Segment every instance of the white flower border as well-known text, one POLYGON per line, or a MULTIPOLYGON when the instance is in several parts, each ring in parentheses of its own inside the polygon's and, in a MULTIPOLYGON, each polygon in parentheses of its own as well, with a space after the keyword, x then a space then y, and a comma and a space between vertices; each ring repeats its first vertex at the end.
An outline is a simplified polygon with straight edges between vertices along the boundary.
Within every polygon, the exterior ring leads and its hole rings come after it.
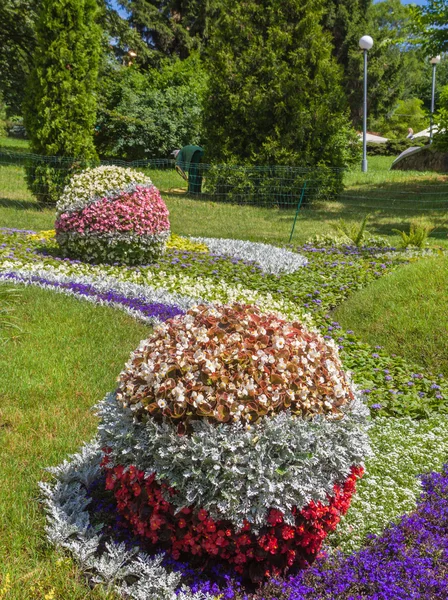
POLYGON ((121 281, 113 277, 104 277, 72 276, 64 274, 52 270, 36 268, 22 268, 10 270, 16 275, 23 278, 23 281, 11 280, 6 277, 6 271, 0 271, 0 281, 8 282, 12 281, 16 285, 34 286, 49 290, 95 304, 111 306, 122 311, 139 320, 151 324, 160 324, 161 320, 155 317, 148 317, 141 312, 113 301, 100 300, 94 296, 86 296, 71 289, 55 287, 44 283, 34 281, 32 277, 40 277, 56 284, 67 284, 72 283, 92 286, 98 294, 111 292, 131 298, 135 298, 149 304, 157 303, 178 308, 185 311, 199 303, 207 303, 201 298, 192 298, 169 292, 162 288, 154 288, 121 281))
POLYGON ((263 272, 276 275, 293 273, 307 265, 308 261, 304 256, 294 252, 268 244, 242 240, 219 238, 190 237, 193 241, 205 244, 211 252, 248 261, 252 261, 259 265, 263 272))
MULTIPOLYGON (((156 290, 160 290, 163 294, 180 296, 192 300, 194 304, 230 304, 236 302, 255 304, 264 312, 272 312, 291 320, 298 320, 302 322, 310 329, 314 330, 311 316, 293 303, 283 299, 274 299, 270 293, 262 293, 244 288, 241 284, 230 285, 223 280, 213 281, 205 277, 192 277, 182 273, 176 274, 171 274, 161 271, 147 269, 139 270, 109 265, 91 265, 84 263, 62 262, 57 265, 50 265, 40 261, 31 264, 18 260, 7 259, 0 263, 0 273, 15 272, 24 272, 33 273, 42 277, 66 277, 73 281, 77 278, 83 278, 84 283, 101 280, 112 289, 120 282, 125 286, 139 285, 143 294, 150 294, 156 290)), ((129 295, 134 295, 132 290, 129 295)))

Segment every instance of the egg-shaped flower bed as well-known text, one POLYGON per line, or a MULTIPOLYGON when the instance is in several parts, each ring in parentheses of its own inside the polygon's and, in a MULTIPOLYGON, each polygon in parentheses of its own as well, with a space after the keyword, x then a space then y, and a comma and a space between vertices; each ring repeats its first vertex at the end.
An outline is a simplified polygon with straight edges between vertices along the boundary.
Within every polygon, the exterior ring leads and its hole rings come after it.
POLYGON ((336 528, 341 516, 347 511, 357 478, 363 474, 362 462, 370 448, 365 430, 367 410, 342 367, 335 346, 299 322, 289 323, 275 314, 262 314, 256 306, 236 304, 222 307, 199 306, 158 326, 150 339, 142 341, 120 375, 118 389, 100 404, 99 440, 104 453, 102 464, 107 488, 114 493, 119 514, 131 530, 153 548, 165 550, 176 559, 189 558, 204 566, 215 560, 229 564, 237 572, 255 581, 312 563, 328 533, 336 528))
POLYGON ((134 170, 111 166, 102 166, 97 168, 89 169, 73 177, 65 189, 57 205, 57 216, 55 226, 57 241, 63 255, 89 262, 105 263, 143 264, 155 261, 165 249, 170 227, 167 208, 158 190, 147 176, 134 170))

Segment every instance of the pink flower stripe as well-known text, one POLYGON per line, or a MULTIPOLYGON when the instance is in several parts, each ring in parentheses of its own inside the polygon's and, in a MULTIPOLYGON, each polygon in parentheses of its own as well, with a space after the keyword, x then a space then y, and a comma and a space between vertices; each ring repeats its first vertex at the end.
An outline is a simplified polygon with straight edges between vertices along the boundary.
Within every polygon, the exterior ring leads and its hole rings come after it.
POLYGON ((93 233, 125 232, 131 232, 141 235, 152 235, 169 230, 170 226, 168 218, 169 212, 160 194, 159 190, 155 187, 136 186, 134 191, 121 193, 113 199, 103 198, 98 201, 87 206, 81 210, 61 214, 55 223, 56 231, 62 232, 93 233))

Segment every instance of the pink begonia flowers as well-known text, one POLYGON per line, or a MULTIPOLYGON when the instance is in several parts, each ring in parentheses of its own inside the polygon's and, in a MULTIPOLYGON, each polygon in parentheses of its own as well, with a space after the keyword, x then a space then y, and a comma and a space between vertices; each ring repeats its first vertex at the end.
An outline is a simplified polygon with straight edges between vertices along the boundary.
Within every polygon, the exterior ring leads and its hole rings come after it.
POLYGON ((157 189, 148 177, 139 172, 117 167, 99 167, 95 169, 90 169, 74 177, 65 190, 57 206, 58 214, 55 226, 57 240, 64 255, 92 262, 119 262, 127 264, 140 264, 152 262, 164 251, 170 228, 168 210, 157 189))

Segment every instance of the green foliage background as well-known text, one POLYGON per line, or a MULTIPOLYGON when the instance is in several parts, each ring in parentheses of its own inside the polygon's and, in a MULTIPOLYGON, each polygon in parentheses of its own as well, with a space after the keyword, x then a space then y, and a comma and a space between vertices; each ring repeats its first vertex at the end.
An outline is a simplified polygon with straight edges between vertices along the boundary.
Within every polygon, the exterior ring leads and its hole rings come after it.
POLYGON ((152 69, 146 73, 133 67, 129 68, 112 68, 102 80, 102 92, 99 101, 95 141, 99 154, 106 158, 115 158, 131 160, 167 157, 174 150, 190 143, 201 144, 201 127, 202 105, 206 89, 207 77, 198 53, 193 53, 183 61, 163 59, 160 69, 152 69))
MULTIPOLYGON (((351 127, 361 128, 363 64, 357 40, 367 32, 374 38, 375 44, 369 55, 369 130, 400 141, 411 126, 416 131, 428 127, 431 90, 431 68, 427 55, 447 49, 446 1, 429 0, 425 7, 412 8, 396 0, 286 0, 240 1, 220 0, 2 0, 0 7, 0 128, 16 135, 20 127, 9 127, 24 111, 34 153, 79 156, 89 161, 98 158, 134 159, 168 157, 174 148, 191 143, 205 145, 209 161, 246 164, 313 165, 345 166, 357 158, 357 145, 351 127), (24 103, 25 88, 30 100, 24 103)), ((45 166, 29 175, 36 197, 53 201, 64 181, 59 174, 45 166)), ((448 61, 442 61, 437 70, 436 107, 439 103, 440 90, 448 83, 448 61)))
MULTIPOLYGON (((93 131, 96 115, 96 90, 100 52, 101 30, 96 21, 98 10, 96 0, 43 0, 36 27, 36 48, 33 68, 29 77, 25 105, 25 123, 30 140, 30 148, 35 154, 74 157, 86 160, 97 160, 97 155, 93 141, 93 131)), ((29 170, 29 185, 39 200, 46 202, 55 202, 67 177, 66 171, 56 169, 47 164, 29 170)))
POLYGON ((274 0, 266 0, 263 5, 253 0, 240 3, 223 0, 221 14, 210 25, 210 37, 206 55, 206 67, 209 73, 209 86, 204 113, 207 161, 247 164, 310 165, 318 163, 343 167, 350 159, 351 131, 341 84, 341 72, 332 54, 331 40, 320 24, 323 12, 323 1, 287 0, 281 3, 274 0))

